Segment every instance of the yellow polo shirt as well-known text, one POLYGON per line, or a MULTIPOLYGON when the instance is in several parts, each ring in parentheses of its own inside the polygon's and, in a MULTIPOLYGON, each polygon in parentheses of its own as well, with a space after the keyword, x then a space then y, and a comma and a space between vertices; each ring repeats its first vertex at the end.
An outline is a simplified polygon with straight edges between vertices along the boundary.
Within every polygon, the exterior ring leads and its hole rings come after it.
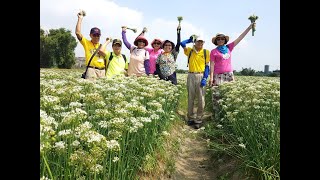
POLYGON ((209 50, 206 50, 206 59, 205 61, 204 54, 204 49, 202 49, 198 52, 196 52, 196 50, 190 47, 186 47, 188 48, 185 50, 184 49, 184 53, 187 57, 188 59, 190 51, 193 49, 193 51, 190 57, 189 62, 189 66, 188 64, 189 70, 189 72, 204 72, 205 68, 205 64, 209 63, 210 59, 210 54, 209 50))
MULTIPOLYGON (((80 42, 82 45, 84 49, 85 53, 85 57, 86 61, 85 62, 86 66, 88 66, 89 61, 92 55, 99 46, 101 44, 99 43, 95 45, 89 40, 84 37, 83 36, 80 42)), ((90 66, 92 66, 100 68, 104 68, 105 66, 103 56, 99 56, 98 53, 91 59, 90 66)))

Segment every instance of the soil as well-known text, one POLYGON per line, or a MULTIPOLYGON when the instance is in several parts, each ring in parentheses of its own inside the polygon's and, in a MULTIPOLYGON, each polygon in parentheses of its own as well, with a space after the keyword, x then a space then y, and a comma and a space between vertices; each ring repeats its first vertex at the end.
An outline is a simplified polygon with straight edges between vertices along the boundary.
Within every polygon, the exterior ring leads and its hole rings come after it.
MULTIPOLYGON (((241 180, 248 179, 241 174, 237 170, 237 161, 233 158, 225 156, 221 157, 221 156, 216 155, 208 150, 207 141, 206 139, 202 138, 201 133, 202 129, 194 129, 194 127, 186 125, 182 125, 175 133, 180 133, 181 140, 180 148, 178 153, 175 157, 175 170, 170 176, 166 175, 154 177, 142 177, 143 180, 147 179, 166 180, 241 180)), ((212 120, 211 113, 206 112, 203 119, 204 123, 212 120)), ((186 122, 186 116, 184 112, 178 112, 178 113, 186 122)))
MULTIPOLYGON (((191 126, 184 125, 182 131, 186 132, 186 135, 181 145, 179 154, 177 156, 175 165, 176 169, 172 176, 169 178, 165 178, 163 179, 182 180, 209 180, 228 179, 237 180, 242 179, 238 173, 234 172, 236 167, 236 160, 231 158, 227 158, 219 159, 216 155, 216 157, 210 152, 208 150, 207 143, 206 139, 203 139, 200 134, 201 129, 195 129, 191 126)), ((204 123, 211 120, 211 113, 205 113, 204 118, 204 123)), ((181 112, 178 113, 186 120, 185 115, 181 112)))

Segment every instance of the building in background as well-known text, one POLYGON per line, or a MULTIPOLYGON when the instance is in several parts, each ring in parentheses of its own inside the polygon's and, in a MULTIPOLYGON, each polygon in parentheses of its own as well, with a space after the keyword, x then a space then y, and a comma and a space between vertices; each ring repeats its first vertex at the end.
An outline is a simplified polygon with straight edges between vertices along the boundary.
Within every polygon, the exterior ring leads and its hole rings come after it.
POLYGON ((81 68, 85 67, 85 57, 76 57, 76 64, 73 66, 76 68, 81 68))
POLYGON ((269 73, 269 65, 265 65, 264 68, 264 73, 267 74, 269 73))

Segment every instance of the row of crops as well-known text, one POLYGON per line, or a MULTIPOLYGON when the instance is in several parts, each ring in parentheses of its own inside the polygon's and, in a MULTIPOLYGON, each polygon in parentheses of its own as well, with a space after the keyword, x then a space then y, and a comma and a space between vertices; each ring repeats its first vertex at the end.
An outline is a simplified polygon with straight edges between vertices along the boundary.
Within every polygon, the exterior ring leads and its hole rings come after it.
POLYGON ((223 152, 239 159, 242 163, 242 169, 248 172, 256 178, 263 179, 280 179, 280 79, 271 77, 251 77, 239 76, 235 82, 223 84, 217 88, 209 89, 209 93, 207 93, 207 99, 214 99, 208 105, 214 114, 213 122, 207 126, 206 131, 207 137, 210 141, 210 149, 216 152, 223 152))
POLYGON ((173 85, 169 82, 159 81, 155 78, 117 78, 113 80, 101 79, 94 83, 80 78, 78 71, 41 69, 40 84, 40 154, 41 158, 40 165, 40 178, 47 179, 136 179, 137 174, 146 158, 159 146, 160 140, 166 133, 167 128, 174 116, 181 87, 173 85))
MULTIPOLYGON (((80 78, 81 71, 72 70, 40 69, 40 175, 41 179, 138 179, 139 172, 144 171, 144 166, 156 149, 160 147, 165 136, 168 136, 168 128, 174 121, 181 94, 185 94, 186 75, 178 75, 179 84, 175 86, 166 81, 160 81, 153 77, 129 78, 117 77, 113 79, 100 79, 95 82, 91 82, 80 78)), ((236 82, 223 84, 217 88, 207 88, 206 108, 214 114, 212 121, 205 126, 205 134, 209 144, 208 149, 217 152, 224 152, 240 160, 246 172, 260 179, 280 179, 280 83, 279 78, 262 77, 238 77, 236 82)))

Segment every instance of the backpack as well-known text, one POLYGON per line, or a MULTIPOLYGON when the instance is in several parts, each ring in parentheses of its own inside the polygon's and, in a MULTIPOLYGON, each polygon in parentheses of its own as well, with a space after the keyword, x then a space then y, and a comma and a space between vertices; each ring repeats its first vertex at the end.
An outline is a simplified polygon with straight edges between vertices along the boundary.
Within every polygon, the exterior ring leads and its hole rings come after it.
MULTIPOLYGON (((187 66, 188 68, 189 60, 193 51, 193 49, 191 49, 191 50, 188 57, 188 62, 187 66)), ((206 51, 208 50, 204 49, 203 48, 204 53, 205 63, 206 66, 206 51)))
MULTIPOLYGON (((107 71, 107 70, 111 61, 113 57, 113 55, 111 51, 110 53, 109 62, 106 67, 106 73, 107 71)), ((127 59, 126 61, 126 57, 123 53, 122 56, 126 64, 127 59)))

